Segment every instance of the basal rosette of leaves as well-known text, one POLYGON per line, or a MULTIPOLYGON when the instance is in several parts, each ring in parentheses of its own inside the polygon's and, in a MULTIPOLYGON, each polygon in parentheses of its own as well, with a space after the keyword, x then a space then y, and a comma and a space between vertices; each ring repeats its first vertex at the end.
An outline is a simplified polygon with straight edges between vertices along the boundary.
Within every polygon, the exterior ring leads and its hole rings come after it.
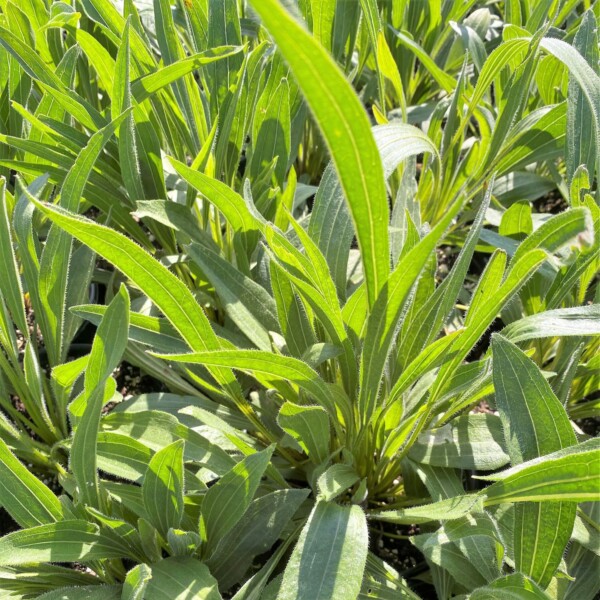
POLYGON ((581 431, 579 419, 598 417, 600 311, 598 173, 600 130, 597 3, 457 3, 236 0, 125 2, 86 0, 75 2, 5 1, 0 11, 0 504, 20 528, 0 538, 0 591, 8 598, 344 600, 429 597, 586 599, 598 593, 600 469, 599 441, 581 431), (122 398, 113 374, 123 359, 139 367, 170 390, 122 398), (376 540, 392 540, 399 530, 421 559, 415 570, 396 569, 377 555, 376 540), (76 345, 84 321, 98 328, 88 346, 76 345), (561 210, 543 212, 554 197, 561 210), (93 300, 101 287, 106 303, 93 300))

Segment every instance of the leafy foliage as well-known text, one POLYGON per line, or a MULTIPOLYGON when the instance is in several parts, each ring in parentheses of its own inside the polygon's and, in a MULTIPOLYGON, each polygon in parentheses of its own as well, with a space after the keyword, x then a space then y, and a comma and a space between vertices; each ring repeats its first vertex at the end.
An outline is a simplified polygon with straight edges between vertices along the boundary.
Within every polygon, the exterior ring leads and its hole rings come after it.
POLYGON ((0 539, 0 597, 19 598, 336 600, 437 597, 594 599, 597 590, 600 468, 599 441, 582 430, 598 413, 600 329, 599 89, 598 2, 423 2, 231 0, 21 2, 2 0, 0 12, 0 505, 15 523, 0 539), (124 360, 155 379, 165 391, 123 390, 117 374, 124 360), (410 547, 416 566, 387 563, 381 550, 397 540, 410 547))

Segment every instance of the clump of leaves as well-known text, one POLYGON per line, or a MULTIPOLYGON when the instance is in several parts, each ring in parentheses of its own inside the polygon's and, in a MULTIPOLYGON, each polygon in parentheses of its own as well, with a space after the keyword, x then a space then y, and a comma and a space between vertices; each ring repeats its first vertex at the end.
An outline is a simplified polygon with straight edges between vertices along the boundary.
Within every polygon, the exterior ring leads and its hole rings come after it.
MULTIPOLYGON (((392 9, 389 34, 374 2, 361 3, 364 26, 350 17, 340 34, 340 3, 299 3, 312 35, 274 0, 251 2, 277 49, 254 18, 240 20, 238 2, 185 4, 173 14, 167 2, 154 2, 156 40, 148 39, 131 2, 124 18, 109 4, 98 0, 83 3, 86 25, 106 38, 106 49, 74 24, 83 16, 63 7, 57 21, 81 46, 112 103, 88 88, 68 103, 58 80, 5 30, 0 37, 19 68, 90 133, 83 151, 59 162, 70 166, 66 178, 55 168, 51 145, 4 135, 11 148, 35 154, 34 167, 20 157, 3 160, 25 178, 18 203, 3 219, 11 282, 20 280, 29 245, 19 241, 15 256, 8 215, 31 214, 34 206, 52 224, 44 248, 57 267, 42 274, 61 284, 52 309, 74 305, 65 297, 72 238, 119 270, 109 285, 109 306, 78 304, 68 314, 99 325, 89 356, 62 365, 70 338, 44 331, 42 336, 59 340, 52 378, 69 374, 63 412, 52 416, 66 425, 53 451, 70 457, 59 469, 63 495, 58 499, 14 457, 20 449, 7 439, 0 465, 6 480, 0 501, 23 529, 0 539, 0 585, 24 597, 173 598, 322 598, 417 597, 398 573, 375 556, 369 545, 383 523, 421 527, 411 540, 424 557, 438 596, 489 597, 592 598, 597 590, 584 574, 597 563, 598 443, 574 428, 571 418, 596 414, 598 319, 597 287, 599 215, 593 189, 598 151, 598 72, 582 39, 598 41, 593 12, 575 20, 573 46, 556 36, 570 11, 506 7, 504 37, 489 54, 477 29, 482 13, 455 27, 474 58, 462 66, 445 24, 466 14, 446 4, 439 22, 409 2, 404 15, 423 39, 422 47, 401 31, 402 20, 392 9), (125 353, 181 394, 142 395, 122 401, 111 374, 125 353), (559 186, 570 206, 559 214, 539 219, 520 198, 524 182, 534 186, 543 181, 559 186), (159 251, 116 197, 97 200, 111 226, 83 217, 79 197, 115 181, 127 207, 147 226, 159 251), (376 83, 375 128, 336 60, 349 70, 358 30, 369 43, 357 46, 363 98, 376 83), (569 69, 567 97, 550 106, 549 67, 569 69), (423 100, 431 104, 427 132, 408 123, 411 103, 423 100), (424 69, 416 75, 393 57, 390 36, 399 41, 398 56, 415 55, 424 69), (312 169, 319 170, 323 157, 309 148, 322 138, 331 160, 315 190, 312 169), (437 248, 455 244, 455 263, 439 278, 437 248), (490 254, 484 270, 474 281, 469 271, 476 252, 490 254), (59 202, 48 202, 46 179, 62 186, 59 202), (255 42, 243 52, 220 43, 241 45, 244 26, 255 42), (84 563, 95 575, 51 565, 58 562, 84 563), (388 103, 398 102, 403 122, 388 121, 388 103), (455 65, 457 82, 446 77, 438 64, 455 65), (565 148, 562 140, 567 119, 576 125, 565 148), (469 412, 484 399, 495 412, 469 412), (203 33, 218 15, 226 27, 203 33), (310 213, 303 208, 312 191, 316 193, 310 213), (200 87, 191 76, 200 66, 200 87), (157 160, 163 147, 170 161, 157 160)), ((20 110, 35 130, 53 140, 82 138, 77 128, 20 110)), ((22 289, 7 287, 6 332, 21 317, 22 289)))

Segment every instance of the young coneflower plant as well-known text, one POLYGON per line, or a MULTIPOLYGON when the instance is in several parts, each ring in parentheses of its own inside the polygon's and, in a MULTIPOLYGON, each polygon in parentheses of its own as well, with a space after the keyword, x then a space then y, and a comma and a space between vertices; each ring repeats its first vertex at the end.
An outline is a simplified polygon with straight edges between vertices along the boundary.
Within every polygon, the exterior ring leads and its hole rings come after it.
MULTIPOLYGON (((0 538, 0 588, 23 598, 326 600, 420 598, 406 579, 420 574, 442 598, 593 598, 598 587, 585 576, 597 563, 600 444, 572 420, 597 416, 599 322, 598 286, 600 215, 597 198, 600 80, 597 61, 598 33, 594 12, 514 3, 471 11, 458 4, 424 8, 416 1, 381 7, 375 2, 294 2, 288 9, 276 0, 180 2, 154 0, 153 23, 145 29, 134 2, 125 2, 123 15, 108 1, 85 0, 80 14, 61 2, 35 48, 18 44, 18 31, 0 28, 0 40, 13 69, 27 76, 33 100, 13 103, 11 127, 0 139, 10 150, 0 164, 19 172, 0 214, 0 250, 10 268, 0 281, 0 365, 14 396, 23 397, 23 412, 8 403, 0 460, 0 502, 22 529, 0 538), (125 356, 172 390, 121 397, 112 373, 125 356), (411 542, 422 563, 402 574, 376 555, 378 540, 411 542), (24 293, 28 291, 51 372, 32 380, 39 342, 26 336, 22 353, 11 331, 27 331, 24 293), (17 443, 28 438, 56 473, 63 493, 58 498, 18 460, 33 462, 17 443), (71 361, 68 349, 82 318, 98 327, 89 352, 71 361), (565 203, 556 214, 536 214, 530 206, 556 189, 565 203), (108 306, 87 301, 90 281, 102 277, 108 306), (70 45, 54 75, 49 66, 66 38, 70 45)), ((8 2, 3 24, 21 10, 8 2)))

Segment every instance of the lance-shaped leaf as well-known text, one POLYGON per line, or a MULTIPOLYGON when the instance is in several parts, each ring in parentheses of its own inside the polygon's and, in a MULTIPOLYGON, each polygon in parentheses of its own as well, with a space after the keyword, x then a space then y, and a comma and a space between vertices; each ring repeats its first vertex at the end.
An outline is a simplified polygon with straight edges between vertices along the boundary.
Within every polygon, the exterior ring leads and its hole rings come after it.
POLYGON ((183 440, 178 440, 156 452, 149 464, 142 487, 142 495, 149 522, 154 525, 165 538, 170 528, 179 528, 183 514, 184 506, 183 477, 183 454, 184 444, 183 440))
POLYGON ((584 442, 526 462, 498 474, 478 478, 495 482, 485 490, 485 505, 490 506, 507 502, 541 502, 552 500, 562 500, 574 502, 600 501, 600 440, 593 438, 584 442))
POLYGON ((269 331, 278 332, 279 327, 275 302, 270 294, 260 285, 240 272, 228 261, 209 249, 193 242, 188 248, 189 255, 201 269, 215 289, 216 293, 223 303, 227 313, 249 340, 262 350, 271 350, 269 331))
POLYGON ((341 463, 337 463, 332 465, 318 477, 317 483, 317 487, 319 494, 318 498, 327 501, 332 501, 343 493, 347 491, 360 480, 360 476, 356 472, 351 466, 341 463))
POLYGON ((509 457, 506 452, 501 424, 498 416, 487 414, 470 414, 458 417, 446 425, 426 432, 421 435, 411 449, 409 457, 418 462, 435 466, 479 470, 493 470, 505 466, 509 461, 509 457))
POLYGON ((343 191, 333 165, 329 164, 324 172, 315 197, 308 230, 310 237, 318 246, 326 260, 340 299, 344 300, 346 296, 347 270, 349 253, 354 234, 352 220, 344 199, 343 191))
POLYGON ((399 510, 386 510, 368 514, 370 519, 379 520, 400 524, 423 523, 434 521, 443 521, 447 520, 460 519, 471 513, 480 513, 483 509, 483 500, 478 494, 472 495, 459 496, 439 501, 431 504, 399 510))
POLYGON ((276 600, 302 600, 310 598, 326 598, 330 600, 356 600, 360 591, 367 556, 368 542, 368 531, 365 516, 361 508, 356 505, 343 506, 322 501, 317 503, 304 527, 285 570, 281 587, 276 600))
POLYGON ((170 557, 151 565, 152 576, 146 589, 145 598, 156 600, 184 600, 192 598, 199 600, 221 600, 217 582, 210 573, 208 567, 196 559, 189 557, 170 557))
POLYGON ((374 410, 386 361, 393 343, 404 304, 413 286, 442 235, 460 208, 460 203, 456 202, 432 231, 402 258, 387 282, 377 300, 369 317, 361 356, 359 404, 363 422, 368 422, 374 410))
MULTIPOLYGON (((147 295, 169 320, 192 349, 201 350, 218 349, 220 344, 199 304, 184 283, 152 256, 122 234, 84 218, 68 212, 61 208, 42 203, 28 193, 28 198, 57 225, 87 245, 114 265, 128 277, 147 295)), ((213 374, 230 392, 233 397, 239 400, 241 396, 239 385, 229 369, 216 369, 213 374)))
MULTIPOLYGON (((587 108, 585 121, 577 123, 577 128, 583 128, 589 123, 587 130, 593 141, 590 146, 596 150, 588 150, 586 159, 596 159, 596 170, 600 161, 600 101, 600 76, 588 62, 594 63, 594 53, 590 51, 591 56, 583 57, 576 48, 561 40, 548 37, 542 39, 540 45, 544 50, 557 58, 570 70, 571 81, 576 81, 580 88, 582 95, 579 99, 578 104, 583 105, 584 98, 587 103, 587 108)), ((582 35, 587 35, 587 31, 594 29, 594 24, 587 15, 584 21, 582 35)), ((569 166, 569 170, 577 168, 579 165, 574 164, 569 166)), ((581 149, 577 152, 582 159, 581 149)), ((570 161, 575 157, 571 156, 570 161)), ((576 42, 576 46, 580 45, 576 42)))
POLYGON ((450 313, 462 287, 475 250, 486 212, 490 202, 493 186, 493 179, 489 185, 476 217, 471 226, 461 251, 454 265, 446 278, 425 301, 420 308, 416 307, 412 312, 412 319, 406 323, 402 331, 403 342, 400 351, 404 364, 412 361, 425 346, 433 341, 450 313))
POLYGON ((274 379, 274 386, 278 381, 285 382, 290 381, 302 388, 312 396, 335 417, 335 401, 329 389, 318 373, 302 361, 291 357, 287 357, 263 351, 227 350, 222 351, 167 355, 161 354, 155 354, 158 358, 179 362, 187 362, 193 364, 204 364, 208 366, 227 365, 232 368, 246 371, 252 374, 264 374, 274 379))
POLYGON ((423 131, 415 126, 404 123, 395 123, 375 126, 372 131, 383 163, 385 179, 389 178, 399 165, 410 156, 416 156, 425 152, 432 153, 435 158, 439 158, 437 147, 423 131))
POLYGON ((291 437, 295 439, 313 462, 319 464, 325 460, 330 453, 330 423, 328 414, 323 408, 315 406, 300 406, 290 402, 285 402, 278 413, 278 423, 291 437))
POLYGON ((152 576, 150 568, 144 564, 139 564, 133 568, 128 572, 123 585, 121 600, 143 600, 148 584, 152 576))
POLYGON ((347 80, 316 40, 291 17, 277 0, 253 0, 252 4, 277 44, 289 66, 313 113, 329 149, 352 215, 359 245, 361 249, 369 302, 372 307, 389 273, 388 207, 381 162, 365 111, 347 80))
MULTIPOLYGON (((493 362, 493 378, 496 395, 496 402, 507 440, 507 450, 514 466, 577 443, 575 434, 565 410, 538 368, 519 348, 498 335, 494 335, 492 342, 493 362)), ((576 504, 566 502, 544 502, 536 504, 521 504, 515 507, 515 523, 513 543, 515 552, 515 568, 530 577, 545 589, 559 564, 572 532, 575 518, 576 504), (542 530, 554 532, 552 536, 540 534, 542 530)))
POLYGON ((90 585, 73 587, 73 586, 58 588, 38 596, 38 600, 78 600, 84 596, 87 600, 123 600, 121 585, 113 584, 115 585, 90 585))
POLYGON ((469 596, 470 600, 494 600, 497 598, 510 598, 514 600, 549 600, 551 597, 546 594, 531 580, 520 573, 515 573, 497 579, 485 586, 480 587, 474 590, 469 596))
POLYGON ((252 501, 271 458, 274 447, 269 448, 246 457, 227 473, 213 486, 207 492, 202 503, 202 511, 200 525, 200 534, 206 542, 205 553, 210 553, 215 549, 222 538, 237 524, 244 514, 252 501))
MULTIPOLYGON (((65 325, 70 315, 65 312, 65 307, 72 248, 72 239, 61 227, 52 225, 40 261, 39 288, 40 298, 46 314, 48 328, 45 332, 45 344, 53 364, 58 364, 66 358, 66 341, 64 337, 65 325)), ((77 211, 89 177, 95 163, 102 150, 128 113, 124 113, 107 126, 94 134, 79 155, 65 178, 61 191, 60 206, 73 213, 77 211)))
POLYGON ((177 61, 140 78, 131 83, 131 92, 137 102, 140 103, 147 99, 161 89, 170 84, 194 71, 202 66, 219 60, 228 58, 236 54, 242 50, 242 46, 221 46, 211 48, 203 52, 197 53, 177 61))
POLYGON ((25 336, 29 334, 25 314, 25 308, 23 298, 23 290, 13 246, 13 239, 8 211, 8 205, 5 195, 6 180, 0 177, 0 262, 3 266, 0 276, 0 285, 3 297, 15 323, 25 336))
POLYGON ((31 527, 60 520, 63 513, 62 506, 52 491, 45 485, 22 464, 10 450, 4 441, 0 440, 0 503, 16 522, 23 527, 31 527))
POLYGON ((35 562, 70 562, 117 558, 135 558, 126 548, 126 544, 117 544, 114 539, 101 533, 96 525, 80 520, 66 520, 56 523, 48 524, 17 531, 0 538, 0 565, 14 565, 29 564, 35 562))
POLYGON ((600 304, 591 304, 593 305, 580 306, 551 310, 527 316, 511 323, 502 331, 502 335, 514 343, 547 337, 570 336, 600 336, 600 304))
POLYGON ((96 335, 88 363, 84 381, 84 392, 72 405, 72 414, 76 417, 77 423, 70 455, 70 464, 83 501, 93 507, 99 508, 102 506, 97 473, 97 440, 102 408, 107 395, 111 396, 115 386, 106 386, 107 380, 120 361, 127 344, 127 337, 129 321, 129 296, 124 285, 121 288, 107 309, 96 335))
POLYGON ((235 528, 229 531, 219 543, 215 551, 207 561, 207 564, 224 589, 240 581, 250 566, 254 557, 267 551, 276 543, 287 525, 309 493, 306 489, 279 490, 258 498, 253 501, 244 515, 235 528))

